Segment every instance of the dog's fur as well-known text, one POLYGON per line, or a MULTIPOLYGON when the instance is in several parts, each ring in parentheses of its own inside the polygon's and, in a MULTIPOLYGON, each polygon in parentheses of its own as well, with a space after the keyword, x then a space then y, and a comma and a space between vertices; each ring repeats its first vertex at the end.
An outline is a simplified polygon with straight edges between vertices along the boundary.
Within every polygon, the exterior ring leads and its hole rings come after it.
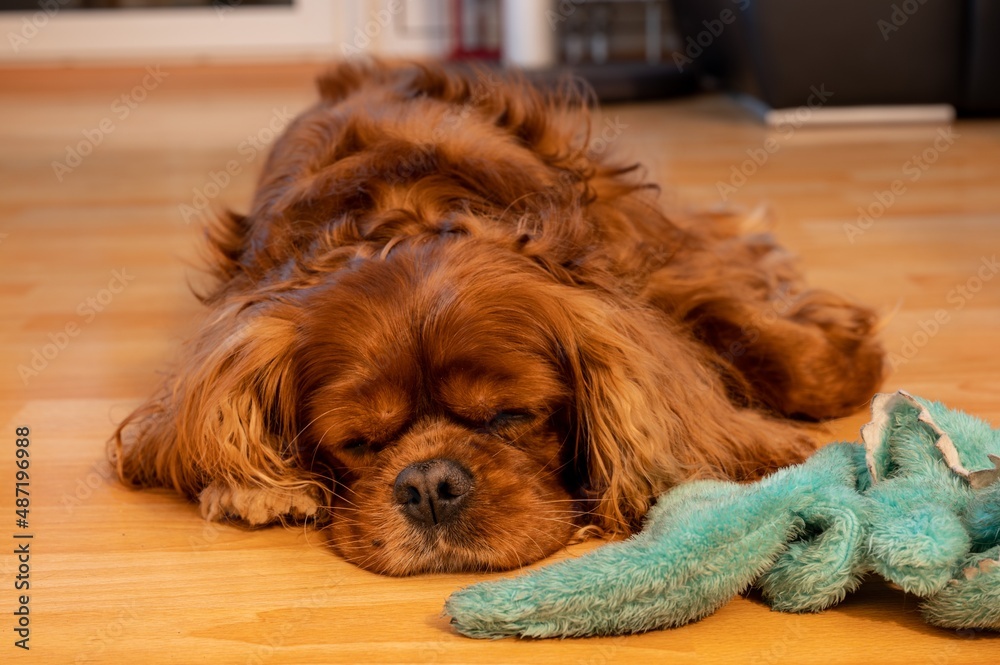
POLYGON ((111 456, 123 481, 138 486, 167 486, 200 500, 205 516, 260 524, 299 517, 328 521, 333 548, 358 565, 388 574, 516 567, 556 551, 587 523, 618 534, 635 530, 658 492, 691 477, 751 477, 810 453, 810 440, 783 418, 825 419, 846 414, 866 403, 881 381, 883 362, 872 312, 830 292, 806 289, 786 257, 766 235, 745 235, 730 217, 667 218, 654 204, 655 190, 637 179, 635 168, 617 165, 588 146, 588 113, 580 93, 543 94, 525 83, 484 71, 474 77, 423 65, 343 64, 320 80, 321 102, 298 118, 273 149, 248 216, 227 215, 209 231, 217 286, 203 298, 211 312, 160 392, 125 420, 110 443, 111 456), (438 512, 418 513, 426 491, 434 494, 438 512))

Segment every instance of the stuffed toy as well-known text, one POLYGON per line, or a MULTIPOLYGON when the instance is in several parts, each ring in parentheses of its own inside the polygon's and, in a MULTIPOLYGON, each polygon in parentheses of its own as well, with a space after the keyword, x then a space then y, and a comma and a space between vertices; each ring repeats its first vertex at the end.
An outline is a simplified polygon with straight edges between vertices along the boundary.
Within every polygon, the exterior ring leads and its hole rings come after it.
POLYGON ((750 586, 756 586, 774 610, 811 613, 835 605, 858 586, 866 574, 874 572, 922 599, 921 612, 928 623, 944 627, 1000 630, 1000 433, 978 419, 902 392, 874 396, 871 422, 862 428, 862 443, 833 443, 817 451, 807 461, 750 484, 698 480, 679 486, 659 498, 639 534, 625 541, 606 544, 578 558, 559 562, 516 578, 476 584, 454 593, 445 604, 457 630, 470 637, 561 637, 624 634, 682 625, 709 615, 750 586))

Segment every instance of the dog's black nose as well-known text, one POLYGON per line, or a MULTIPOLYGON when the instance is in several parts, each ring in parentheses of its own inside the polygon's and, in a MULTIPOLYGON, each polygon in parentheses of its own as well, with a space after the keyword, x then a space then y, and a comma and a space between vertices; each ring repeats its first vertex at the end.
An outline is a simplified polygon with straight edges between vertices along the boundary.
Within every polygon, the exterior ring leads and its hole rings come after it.
POLYGON ((464 508, 473 485, 473 477, 468 469, 456 461, 445 459, 435 459, 409 465, 399 473, 394 483, 393 496, 396 503, 401 506, 404 512, 411 521, 424 526, 432 526, 446 523, 454 519, 464 508))

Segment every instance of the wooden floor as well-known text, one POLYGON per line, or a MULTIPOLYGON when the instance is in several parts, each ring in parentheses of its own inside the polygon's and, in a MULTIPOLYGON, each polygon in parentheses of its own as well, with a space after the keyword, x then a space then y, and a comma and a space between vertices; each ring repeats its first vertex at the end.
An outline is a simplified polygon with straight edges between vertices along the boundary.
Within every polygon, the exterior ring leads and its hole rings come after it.
MULTIPOLYGON (((996 636, 958 635, 922 624, 916 599, 873 581, 832 610, 808 617, 774 613, 756 599, 736 598, 718 613, 689 627, 615 639, 480 642, 456 635, 440 612, 447 594, 485 575, 442 575, 394 580, 355 569, 324 549, 316 532, 277 528, 251 532, 201 522, 195 508, 166 493, 127 491, 110 481, 102 449, 115 424, 148 393, 199 311, 186 283, 200 279, 193 269, 199 232, 191 211, 207 205, 246 208, 264 155, 252 147, 311 101, 313 67, 0 72, 0 310, 4 321, 0 343, 0 539, 1 662, 420 663, 852 663, 995 663, 1000 644, 996 636), (15 647, 13 608, 17 608, 15 543, 30 542, 30 653, 15 647), (30 510, 27 529, 17 528, 14 501, 15 427, 30 427, 30 510)), ((936 127, 819 130, 787 128, 770 134, 725 98, 706 98, 606 108, 613 147, 646 163, 669 205, 718 205, 722 181, 731 204, 770 204, 781 239, 800 254, 813 283, 855 294, 890 315, 883 334, 897 369, 885 388, 903 388, 1000 422, 1000 283, 993 260, 1000 252, 1000 121, 959 121, 951 135, 936 127), (872 212, 859 223, 859 206, 872 212)), ((865 413, 830 425, 828 439, 854 439, 865 413)), ((576 556, 593 545, 583 544, 560 556, 576 556)))

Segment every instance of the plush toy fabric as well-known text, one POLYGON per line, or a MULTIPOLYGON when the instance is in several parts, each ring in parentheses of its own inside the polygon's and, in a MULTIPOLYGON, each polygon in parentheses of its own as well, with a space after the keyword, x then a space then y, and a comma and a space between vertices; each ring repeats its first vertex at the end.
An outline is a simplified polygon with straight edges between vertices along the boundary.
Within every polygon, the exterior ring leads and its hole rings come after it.
POLYGON ((1000 433, 978 419, 902 392, 875 396, 871 422, 862 429, 862 444, 835 443, 822 448, 803 464, 781 470, 753 485, 704 480, 685 484, 662 496, 649 514, 643 531, 629 540, 607 544, 581 557, 552 564, 517 578, 477 584, 452 594, 445 606, 459 632, 472 637, 559 637, 621 634, 682 625, 710 614, 753 584, 776 611, 820 611, 840 601, 872 570, 924 601, 921 608, 926 621, 942 627, 1000 629, 1000 433))

